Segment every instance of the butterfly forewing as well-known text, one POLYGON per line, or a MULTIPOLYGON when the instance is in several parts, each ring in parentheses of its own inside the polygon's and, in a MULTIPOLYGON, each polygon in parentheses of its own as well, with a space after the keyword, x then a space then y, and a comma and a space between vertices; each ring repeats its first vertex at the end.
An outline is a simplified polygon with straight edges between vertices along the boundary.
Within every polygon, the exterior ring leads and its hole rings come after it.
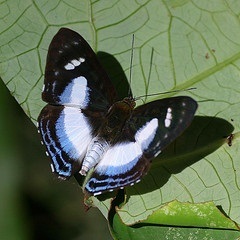
POLYGON ((153 140, 149 146, 144 152, 147 158, 151 158, 155 157, 168 145, 172 142, 189 126, 193 119, 197 108, 197 103, 192 98, 188 97, 181 96, 177 97, 167 98, 151 102, 141 106, 135 109, 132 116, 129 120, 125 127, 126 131, 137 131, 144 123, 150 119, 158 119, 158 127, 155 136, 153 140))
POLYGON ((116 93, 114 88, 106 73, 100 64, 96 56, 96 55, 88 44, 78 33, 66 28, 61 28, 51 41, 48 51, 45 73, 44 88, 43 87, 42 97, 44 101, 54 104, 71 105, 76 105, 82 108, 94 108, 96 103, 98 109, 107 108, 112 104, 116 97, 116 93))

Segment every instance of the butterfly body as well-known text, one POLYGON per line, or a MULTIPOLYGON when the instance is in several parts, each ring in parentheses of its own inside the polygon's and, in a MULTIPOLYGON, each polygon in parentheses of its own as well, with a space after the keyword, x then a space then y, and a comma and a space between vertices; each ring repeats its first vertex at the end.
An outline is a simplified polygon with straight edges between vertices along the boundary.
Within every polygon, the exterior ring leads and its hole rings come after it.
POLYGON ((137 183, 147 172, 152 158, 156 157, 163 149, 185 130, 192 120, 198 104, 189 97, 179 97, 167 98, 151 102, 135 108, 135 100, 130 96, 116 102, 117 94, 110 80, 98 61, 95 54, 85 40, 77 33, 69 29, 62 28, 54 37, 49 47, 42 98, 48 103, 41 112, 38 119, 40 133, 52 161, 52 169, 59 177, 68 178, 79 172, 85 176, 91 168, 93 172, 85 185, 85 191, 89 194, 97 195, 101 193, 137 183))
POLYGON ((113 104, 104 118, 98 134, 112 144, 114 144, 117 140, 116 138, 118 137, 120 132, 121 132, 123 127, 125 123, 130 117, 133 110, 135 106, 135 101, 131 98, 126 98, 122 101, 119 101, 113 104))
POLYGON ((81 175, 86 176, 87 172, 98 164, 102 158, 104 154, 109 148, 109 144, 104 138, 98 137, 94 137, 96 138, 93 138, 88 147, 87 150, 86 154, 82 162, 81 170, 79 171, 81 175))

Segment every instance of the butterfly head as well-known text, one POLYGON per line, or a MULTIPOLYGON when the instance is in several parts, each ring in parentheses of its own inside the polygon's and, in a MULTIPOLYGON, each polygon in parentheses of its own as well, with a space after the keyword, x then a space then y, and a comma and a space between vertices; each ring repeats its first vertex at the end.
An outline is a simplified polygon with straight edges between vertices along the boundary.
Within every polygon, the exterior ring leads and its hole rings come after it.
POLYGON ((128 105, 130 109, 134 109, 136 105, 135 99, 132 97, 125 97, 122 102, 128 105))

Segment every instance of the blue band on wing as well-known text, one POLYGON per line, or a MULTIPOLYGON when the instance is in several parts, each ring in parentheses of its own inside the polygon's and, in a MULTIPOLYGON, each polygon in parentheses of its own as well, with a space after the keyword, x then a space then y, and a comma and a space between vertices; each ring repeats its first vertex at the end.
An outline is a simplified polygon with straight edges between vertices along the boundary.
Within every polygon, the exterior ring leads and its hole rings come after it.
POLYGON ((54 171, 59 175, 65 177, 69 177, 76 173, 77 169, 79 171, 83 157, 84 157, 88 146, 92 138, 92 131, 91 126, 86 118, 82 112, 80 108, 72 107, 67 107, 47 105, 42 111, 39 118, 39 129, 41 133, 43 141, 47 148, 48 152, 51 157, 54 171))
POLYGON ((50 154, 54 169, 58 174, 62 176, 67 177, 71 176, 72 172, 72 167, 71 163, 65 161, 62 155, 62 153, 61 148, 57 146, 57 142, 52 138, 52 136, 49 125, 50 121, 46 121, 45 132, 41 121, 39 123, 39 128, 42 134, 42 137, 47 149, 49 154, 50 154))
POLYGON ((60 102, 61 104, 70 105, 75 105, 80 107, 83 108, 87 107, 87 106, 89 102, 89 93, 90 89, 87 86, 87 80, 85 77, 81 76, 79 76, 70 81, 68 84, 65 88, 63 92, 59 97, 60 102))

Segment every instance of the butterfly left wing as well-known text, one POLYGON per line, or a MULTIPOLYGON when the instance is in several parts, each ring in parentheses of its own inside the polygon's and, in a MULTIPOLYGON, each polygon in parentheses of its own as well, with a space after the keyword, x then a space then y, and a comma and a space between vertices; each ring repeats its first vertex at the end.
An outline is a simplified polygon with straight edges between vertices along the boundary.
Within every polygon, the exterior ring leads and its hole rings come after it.
POLYGON ((116 144, 109 149, 95 169, 92 175, 86 184, 85 189, 89 194, 97 195, 103 192, 108 191, 130 185, 140 181, 141 177, 147 173, 150 165, 150 160, 158 155, 162 150, 164 148, 180 135, 190 124, 197 108, 197 104, 191 97, 176 97, 172 98, 168 98, 151 102, 136 108, 129 119, 124 126, 116 144))
POLYGON ((70 177, 80 170, 81 163, 87 150, 88 145, 96 133, 101 123, 104 116, 114 101, 116 94, 114 87, 98 60, 96 55, 88 44, 78 33, 66 28, 61 28, 53 38, 49 46, 46 65, 44 84, 42 94, 42 99, 48 103, 41 112, 38 118, 39 128, 44 143, 47 149, 47 154, 51 156, 52 162, 51 166, 53 171, 61 177, 66 178, 70 177))

